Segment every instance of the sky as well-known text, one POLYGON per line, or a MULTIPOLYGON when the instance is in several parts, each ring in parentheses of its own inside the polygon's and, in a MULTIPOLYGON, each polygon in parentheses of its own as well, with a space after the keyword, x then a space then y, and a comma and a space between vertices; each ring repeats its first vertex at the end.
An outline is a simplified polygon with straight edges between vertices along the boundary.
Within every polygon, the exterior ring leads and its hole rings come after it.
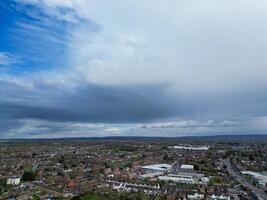
POLYGON ((261 0, 145 0, 6 0, 0 2, 0 139, 13 138, 101 137, 106 136, 158 136, 163 137, 242 134, 267 134, 267 1, 261 0))

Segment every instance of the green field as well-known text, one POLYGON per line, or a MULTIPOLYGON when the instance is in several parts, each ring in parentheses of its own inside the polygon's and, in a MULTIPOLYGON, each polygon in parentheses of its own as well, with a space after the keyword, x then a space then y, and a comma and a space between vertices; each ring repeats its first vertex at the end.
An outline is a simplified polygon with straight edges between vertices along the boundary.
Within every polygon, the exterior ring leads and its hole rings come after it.
POLYGON ((102 196, 95 194, 90 194, 88 195, 87 195, 83 197, 81 197, 81 200, 110 200, 110 198, 102 196))

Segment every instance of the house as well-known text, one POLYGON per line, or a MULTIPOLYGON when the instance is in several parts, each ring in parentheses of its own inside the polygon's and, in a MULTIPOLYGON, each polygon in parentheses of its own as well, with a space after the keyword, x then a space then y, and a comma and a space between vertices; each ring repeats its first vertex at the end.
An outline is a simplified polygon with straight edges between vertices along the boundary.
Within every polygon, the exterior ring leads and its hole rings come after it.
POLYGON ((208 199, 213 200, 230 200, 230 196, 225 196, 221 194, 222 195, 217 196, 214 194, 208 199))
POLYGON ((187 198, 190 200, 199 200, 204 199, 204 195, 202 194, 198 194, 196 191, 196 193, 189 195, 187 195, 187 198))

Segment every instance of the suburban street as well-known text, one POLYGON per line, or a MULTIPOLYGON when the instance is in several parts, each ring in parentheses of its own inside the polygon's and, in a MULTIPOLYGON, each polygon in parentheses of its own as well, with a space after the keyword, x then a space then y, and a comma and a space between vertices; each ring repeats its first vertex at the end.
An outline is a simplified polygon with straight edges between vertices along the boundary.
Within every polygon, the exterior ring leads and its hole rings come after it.
POLYGON ((40 189, 52 194, 56 195, 57 196, 61 197, 63 194, 57 191, 50 188, 45 187, 33 182, 29 183, 30 182, 26 183, 30 186, 40 188, 40 189))
POLYGON ((237 181, 245 187, 249 188, 258 198, 263 200, 267 200, 267 195, 264 191, 264 190, 259 188, 255 186, 249 182, 244 178, 237 172, 234 169, 231 163, 229 158, 227 158, 222 161, 226 166, 228 168, 226 168, 229 174, 235 178, 236 180, 237 181))

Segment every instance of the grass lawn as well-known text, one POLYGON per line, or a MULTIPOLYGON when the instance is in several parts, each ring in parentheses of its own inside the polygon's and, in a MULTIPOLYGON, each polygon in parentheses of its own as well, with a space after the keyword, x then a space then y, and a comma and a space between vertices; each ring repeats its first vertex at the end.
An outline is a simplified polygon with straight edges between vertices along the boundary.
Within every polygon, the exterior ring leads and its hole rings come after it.
POLYGON ((110 198, 102 196, 95 194, 90 194, 88 195, 87 195, 83 197, 81 197, 81 200, 110 200, 110 198))

